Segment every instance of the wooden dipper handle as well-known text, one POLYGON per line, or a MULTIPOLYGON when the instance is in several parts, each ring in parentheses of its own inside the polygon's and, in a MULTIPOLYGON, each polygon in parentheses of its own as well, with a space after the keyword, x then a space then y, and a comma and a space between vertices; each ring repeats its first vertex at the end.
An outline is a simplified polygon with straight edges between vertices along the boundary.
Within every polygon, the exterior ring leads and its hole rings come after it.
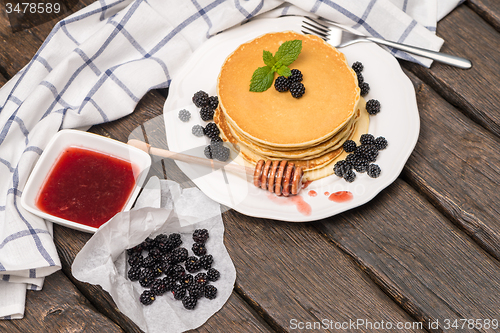
POLYGON ((168 150, 152 147, 147 143, 134 139, 130 139, 128 144, 144 151, 149 154, 195 164, 204 165, 213 168, 224 168, 226 171, 253 176, 254 185, 275 194, 287 196, 297 194, 301 189, 303 172, 301 167, 296 168, 293 163, 289 163, 286 161, 269 161, 260 160, 254 169, 236 164, 232 164, 219 161, 180 153, 172 152, 168 150))

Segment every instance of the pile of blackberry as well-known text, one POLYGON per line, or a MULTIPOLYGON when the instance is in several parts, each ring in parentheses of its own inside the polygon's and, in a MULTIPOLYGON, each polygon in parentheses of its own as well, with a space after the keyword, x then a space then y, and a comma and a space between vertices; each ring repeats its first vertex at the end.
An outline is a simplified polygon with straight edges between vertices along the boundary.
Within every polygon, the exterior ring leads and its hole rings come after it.
POLYGON ((353 182, 356 177, 355 171, 362 173, 367 172, 368 176, 372 178, 378 178, 381 172, 380 167, 374 163, 378 157, 379 151, 385 149, 388 145, 387 140, 383 137, 379 137, 375 138, 372 134, 363 134, 360 139, 360 143, 359 147, 353 140, 348 140, 344 142, 343 147, 345 152, 349 153, 345 159, 337 162, 334 167, 334 173, 348 182, 353 182))
MULTIPOLYGON (((355 72, 357 76, 358 80, 358 84, 360 88, 361 92, 360 91, 361 96, 367 95, 370 89, 369 84, 365 82, 363 77, 362 72, 364 68, 363 64, 358 61, 352 64, 352 68, 355 72)), ((380 112, 381 106, 380 101, 373 99, 366 102, 366 107, 367 111, 370 115, 374 115, 380 112)))
MULTIPOLYGON (((228 147, 224 146, 223 141, 220 137, 220 130, 214 122, 209 122, 205 127, 198 125, 194 125, 192 128, 192 134, 199 137, 206 135, 211 141, 209 145, 205 147, 204 152, 205 156, 210 159, 216 159, 223 162, 227 161, 230 156, 230 151, 228 147)), ((201 108, 200 113, 202 120, 206 121, 213 120, 214 112, 218 105, 218 96, 210 96, 205 92, 200 90, 193 95, 192 100, 195 105, 201 108)))
POLYGON ((192 100, 195 105, 200 109, 200 115, 203 121, 208 121, 213 119, 214 113, 218 105, 218 96, 210 96, 204 91, 200 90, 193 95, 192 100))
POLYGON ((370 87, 368 83, 364 81, 364 78, 362 74, 364 67, 362 63, 358 61, 357 61, 353 63, 352 68, 355 72, 357 76, 358 80, 358 85, 361 91, 360 93, 362 97, 363 96, 367 95, 370 89, 370 87))
POLYGON ((301 82, 303 79, 303 75, 300 70, 296 69, 291 69, 291 75, 287 77, 283 76, 279 76, 275 81, 274 85, 276 90, 279 92, 283 92, 290 91, 291 95, 295 98, 299 98, 303 96, 305 92, 305 85, 301 82))
POLYGON ((140 296, 140 302, 145 305, 151 305, 158 297, 170 291, 174 299, 182 301, 184 308, 191 310, 195 308, 199 299, 205 297, 212 300, 217 297, 217 288, 209 283, 219 279, 221 273, 213 267, 213 256, 207 253, 206 242, 209 237, 208 229, 196 229, 192 236, 195 242, 191 248, 194 255, 190 255, 188 250, 182 246, 181 234, 177 233, 157 235, 154 239, 148 237, 140 244, 127 250, 129 268, 128 273, 129 280, 139 282, 142 287, 146 288, 140 296))

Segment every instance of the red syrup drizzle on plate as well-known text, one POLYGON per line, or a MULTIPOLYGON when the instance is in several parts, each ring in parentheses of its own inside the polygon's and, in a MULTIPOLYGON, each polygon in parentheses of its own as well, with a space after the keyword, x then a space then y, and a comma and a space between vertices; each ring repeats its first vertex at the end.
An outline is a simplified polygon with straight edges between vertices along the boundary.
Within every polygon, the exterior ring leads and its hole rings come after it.
POLYGON ((312 211, 311 207, 307 202, 306 203, 302 197, 303 196, 298 195, 287 197, 279 197, 273 194, 269 193, 267 194, 268 198, 275 203, 282 205, 295 205, 298 211, 302 214, 306 216, 307 216, 311 215, 312 211))
POLYGON ((308 195, 312 197, 316 197, 317 196, 317 192, 313 190, 310 190, 308 193, 308 195))
POLYGON ((328 192, 324 192, 325 197, 326 196, 329 196, 331 194, 328 192))
MULTIPOLYGON (((353 195, 351 192, 347 191, 339 191, 331 194, 328 198, 331 202, 332 201, 339 203, 346 202, 353 199, 353 195)), ((328 191, 324 194, 327 195, 328 191)))

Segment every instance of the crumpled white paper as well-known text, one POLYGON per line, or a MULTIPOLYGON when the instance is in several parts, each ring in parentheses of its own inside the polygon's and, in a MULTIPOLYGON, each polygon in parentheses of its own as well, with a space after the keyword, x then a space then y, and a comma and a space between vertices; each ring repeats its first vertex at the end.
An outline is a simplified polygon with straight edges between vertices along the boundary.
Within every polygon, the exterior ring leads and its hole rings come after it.
POLYGON ((220 212, 220 206, 195 188, 182 190, 177 183, 152 177, 136 202, 136 208, 128 212, 120 213, 98 229, 77 255, 72 266, 72 273, 78 280, 89 283, 99 285, 110 294, 119 309, 139 326, 143 331, 151 333, 162 332, 167 333, 181 332, 199 327, 223 306, 232 293, 236 276, 236 271, 223 242, 224 227, 220 212), (183 245, 192 256, 191 247, 193 243, 192 231, 199 228, 209 229, 210 236, 206 244, 207 250, 214 258, 213 267, 220 271, 220 279, 212 283, 218 290, 217 296, 213 301, 202 297, 193 311, 184 308, 181 301, 175 300, 170 292, 156 298, 152 305, 144 306, 139 301, 139 297, 144 289, 138 282, 131 282, 127 277, 128 265, 125 250, 139 244, 147 237, 154 237, 161 233, 181 232, 183 245))

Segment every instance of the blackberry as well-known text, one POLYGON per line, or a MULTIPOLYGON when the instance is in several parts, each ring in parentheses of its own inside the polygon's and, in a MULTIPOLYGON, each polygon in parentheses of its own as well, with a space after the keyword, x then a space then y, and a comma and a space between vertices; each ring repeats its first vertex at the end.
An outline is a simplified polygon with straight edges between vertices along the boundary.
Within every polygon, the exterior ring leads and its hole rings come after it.
POLYGON ((291 95, 295 98, 299 98, 303 96, 305 92, 305 88, 303 84, 300 82, 295 82, 290 85, 290 91, 291 95))
POLYGON ((367 112, 371 115, 374 115, 380 112, 381 106, 380 102, 379 101, 374 99, 371 99, 366 102, 366 108, 367 112))
POLYGON ((210 269, 213 262, 213 256, 209 254, 208 255, 204 255, 199 258, 199 263, 202 269, 203 268, 207 270, 210 269))
POLYGON ((218 107, 219 101, 217 96, 210 96, 208 100, 207 106, 211 109, 214 110, 218 107))
POLYGON ((382 150, 386 148, 388 144, 387 140, 383 137, 377 137, 375 140, 374 145, 378 150, 382 150))
POLYGON ((140 274, 139 282, 142 287, 149 288, 155 279, 154 275, 151 269, 147 268, 146 268, 142 270, 140 274))
POLYGON ((179 247, 175 249, 171 252, 170 259, 171 264, 175 264, 183 262, 187 259, 188 255, 188 251, 186 248, 182 247, 179 247))
POLYGON ((208 240, 209 236, 209 233, 207 229, 198 229, 194 230, 192 237, 195 242, 198 243, 204 243, 208 240))
POLYGON ((200 261, 197 257, 191 256, 192 257, 188 257, 185 262, 185 268, 189 273, 193 273, 198 271, 201 269, 201 265, 200 261))
POLYGON ((276 90, 279 92, 285 92, 289 90, 290 84, 289 80, 287 78, 283 76, 279 76, 275 81, 274 85, 276 90))
POLYGON ((371 145, 375 143, 375 139, 373 135, 371 134, 362 134, 360 138, 360 143, 363 145, 371 145))
POLYGON ((376 178, 380 176, 381 171, 380 167, 376 164, 370 164, 367 171, 368 176, 369 176, 372 178, 376 178))
POLYGON ((356 74, 358 81, 358 86, 360 86, 363 82, 364 84, 364 78, 362 74, 363 73, 356 73, 356 74))
POLYGON ((358 157, 359 156, 354 153, 350 153, 345 159, 345 161, 350 167, 351 170, 353 166, 356 162, 356 160, 358 157))
POLYGON ((175 245, 173 242, 168 239, 168 237, 165 237, 158 241, 157 242, 158 249, 161 254, 166 254, 170 253, 174 249, 175 245))
POLYGON ((130 255, 128 259, 128 264, 133 267, 141 267, 143 264, 143 258, 142 254, 138 253, 133 253, 135 254, 130 255))
POLYGON ((192 134, 198 137, 202 137, 204 134, 204 128, 200 125, 194 125, 192 128, 192 134))
POLYGON ((291 74, 288 78, 290 85, 293 83, 297 82, 301 82, 303 79, 303 75, 300 70, 296 69, 293 69, 291 70, 291 74))
POLYGON ((356 73, 361 73, 363 71, 364 67, 362 63, 358 61, 357 61, 353 63, 352 68, 356 73))
POLYGON ((139 280, 141 272, 141 269, 137 266, 133 266, 128 270, 128 274, 127 275, 130 281, 135 281, 139 280))
POLYGON ((179 247, 182 243, 181 235, 178 233, 173 233, 168 236, 168 241, 172 243, 173 248, 175 248, 179 247))
POLYGON ((373 145, 365 145, 358 147, 355 152, 356 156, 361 157, 366 159, 370 162, 374 162, 376 159, 378 155, 378 149, 373 145))
POLYGON ((185 297, 186 293, 186 288, 187 287, 177 284, 175 285, 174 285, 171 291, 174 297, 174 299, 179 300, 183 299, 185 297))
POLYGON ((221 143, 223 142, 215 142, 210 145, 212 158, 216 159, 220 161, 224 162, 228 160, 230 155, 230 150, 221 143))
POLYGON ((204 244, 200 243, 194 243, 192 247, 192 250, 194 254, 198 256, 202 256, 206 254, 207 252, 207 250, 204 244))
POLYGON ((200 90, 193 95, 192 100, 195 105, 200 108, 207 105, 208 104, 209 96, 206 92, 200 90))
POLYGON ((184 109, 182 110, 180 110, 178 116, 181 121, 186 122, 190 120, 191 114, 188 110, 184 109))
POLYGON ((203 286, 207 285, 208 279, 207 273, 205 273, 201 272, 203 273, 198 273, 194 278, 194 282, 199 284, 203 286))
POLYGON ((156 263, 157 259, 158 258, 148 255, 147 257, 143 259, 143 267, 150 268, 156 263))
POLYGON ((190 295, 183 297, 182 302, 185 309, 191 310, 195 308, 197 304, 197 298, 190 295))
POLYGON ((181 265, 177 264, 171 266, 166 270, 165 274, 177 280, 181 278, 185 275, 185 270, 181 265))
POLYGON ((173 278, 169 276, 167 276, 163 278, 162 281, 163 282, 165 286, 167 291, 172 291, 176 284, 176 279, 173 278))
POLYGON ((139 254, 141 254, 143 250, 143 247, 142 249, 141 244, 139 244, 132 248, 127 249, 126 251, 128 255, 139 254))
POLYGON ((158 259, 162 254, 162 253, 158 247, 157 248, 158 243, 159 242, 155 240, 155 247, 152 248, 149 252, 148 256, 158 259))
POLYGON ((215 281, 219 279, 220 277, 220 272, 214 268, 209 268, 207 272, 207 279, 210 281, 215 281))
POLYGON ((343 145, 343 148, 345 152, 350 153, 355 151, 357 145, 356 144, 353 140, 346 140, 343 145))
POLYGON ((220 135, 220 131, 216 124, 212 122, 207 124, 204 130, 204 133, 207 137, 212 138, 218 137, 220 135))
POLYGON ((185 274, 180 280, 180 284, 186 287, 186 288, 194 282, 194 278, 193 275, 189 274, 185 274))
POLYGON ((189 295, 190 295, 199 299, 199 298, 203 297, 204 293, 204 288, 205 286, 196 282, 195 282, 188 287, 189 295))
POLYGON ((211 143, 210 141, 211 145, 212 145, 220 143, 223 143, 222 137, 221 139, 218 135, 218 137, 211 138, 211 143))
POLYGON ((215 286, 211 285, 206 285, 204 289, 204 296, 209 299, 212 300, 216 298, 217 294, 217 289, 215 286))
POLYGON ((162 295, 167 291, 167 287, 165 283, 164 283, 162 279, 157 279, 153 281, 153 282, 150 289, 153 294, 156 295, 162 295))
POLYGON ((148 305, 152 304, 155 300, 156 299, 154 293, 149 290, 145 290, 140 296, 140 302, 144 305, 148 305))
POLYGON ((334 173, 339 177, 343 177, 344 175, 345 174, 352 169, 352 165, 345 160, 343 160, 336 162, 336 164, 334 166, 334 173))
POLYGON ((211 109, 209 106, 206 106, 202 107, 199 113, 200 113, 200 116, 203 121, 208 121, 213 120, 214 112, 215 109, 211 109))
POLYGON ((350 183, 354 181, 356 177, 356 175, 355 173, 352 169, 350 170, 344 174, 343 179, 344 177, 344 180, 350 183))
POLYGON ((353 166, 354 170, 355 170, 362 173, 366 171, 369 165, 369 161, 363 158, 358 158, 360 157, 356 158, 355 163, 353 166))
POLYGON ((213 159, 212 150, 212 149, 211 145, 209 145, 204 148, 204 153, 205 157, 209 159, 213 159))
POLYGON ((364 82, 359 85, 360 90, 360 94, 361 96, 365 96, 369 93, 370 87, 368 83, 366 82, 364 82))
POLYGON ((164 266, 162 262, 158 261, 151 267, 153 268, 151 268, 154 277, 158 277, 163 274, 164 270, 164 266))
POLYGON ((152 238, 148 237, 139 245, 145 250, 150 250, 153 246, 154 248, 154 240, 152 238))

